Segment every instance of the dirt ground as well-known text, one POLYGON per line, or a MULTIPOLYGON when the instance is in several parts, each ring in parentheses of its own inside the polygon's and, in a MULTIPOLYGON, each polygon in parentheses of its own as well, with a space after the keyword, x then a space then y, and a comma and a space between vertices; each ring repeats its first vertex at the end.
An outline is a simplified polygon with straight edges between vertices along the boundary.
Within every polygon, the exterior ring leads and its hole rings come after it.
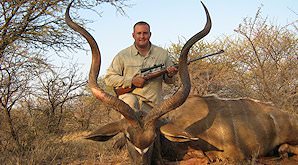
POLYGON ((258 159, 256 165, 298 165, 298 156, 294 156, 296 157, 284 158, 285 159, 270 158, 264 158, 258 159))
POLYGON ((211 163, 198 159, 196 159, 194 158, 187 161, 178 162, 174 162, 166 163, 168 165, 298 165, 298 156, 294 157, 292 157, 283 159, 279 158, 272 158, 274 157, 269 158, 269 157, 252 160, 240 162, 222 161, 211 163))
MULTIPOLYGON (((186 161, 176 162, 165 162, 166 165, 298 165, 298 157, 292 157, 284 159, 274 158, 262 158, 254 160, 249 161, 237 162, 223 161, 211 163, 206 162, 202 160, 193 158, 186 161)), ((72 165, 90 165, 88 164, 97 165, 129 165, 129 158, 125 158, 120 161, 119 160, 119 159, 116 160, 110 159, 104 161, 102 160, 93 161, 95 160, 85 161, 78 161, 70 163, 72 165)))

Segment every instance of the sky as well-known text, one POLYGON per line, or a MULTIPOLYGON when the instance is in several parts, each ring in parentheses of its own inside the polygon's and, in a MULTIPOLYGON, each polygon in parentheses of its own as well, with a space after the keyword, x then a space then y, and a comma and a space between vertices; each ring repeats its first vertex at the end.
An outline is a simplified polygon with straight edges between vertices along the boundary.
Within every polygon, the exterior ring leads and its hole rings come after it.
MULTIPOLYGON (((126 16, 121 15, 114 7, 108 4, 101 5, 95 9, 101 13, 101 17, 94 12, 85 10, 80 13, 82 18, 90 19, 95 22, 85 25, 92 30, 90 32, 98 43, 102 56, 102 63, 100 75, 104 75, 108 67, 117 53, 121 50, 133 44, 132 32, 132 28, 135 23, 142 20, 150 24, 152 33, 151 42, 154 44, 165 48, 170 46, 172 42, 177 44, 179 40, 184 41, 202 29, 206 22, 206 18, 204 10, 199 0, 131 0, 126 2, 132 6, 124 8, 126 16)), ((249 17, 254 17, 258 9, 262 6, 261 13, 261 17, 268 17, 268 20, 276 25, 283 26, 298 20, 298 0, 208 0, 203 0, 203 2, 209 10, 212 22, 212 28, 210 32, 204 39, 211 42, 219 38, 235 34, 234 30, 242 23, 244 18, 249 17)), ((81 72, 87 76, 91 61, 91 53, 79 52, 72 57, 81 67, 81 72)))

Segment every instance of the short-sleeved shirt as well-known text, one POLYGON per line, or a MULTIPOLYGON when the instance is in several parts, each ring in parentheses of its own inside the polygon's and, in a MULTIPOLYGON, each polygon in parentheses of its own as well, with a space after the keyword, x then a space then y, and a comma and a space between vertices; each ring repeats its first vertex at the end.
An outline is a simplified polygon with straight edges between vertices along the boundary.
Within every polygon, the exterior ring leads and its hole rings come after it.
MULTIPOLYGON (((173 63, 170 58, 167 51, 160 47, 151 44, 151 47, 146 57, 139 54, 138 50, 136 49, 135 45, 131 45, 131 46, 121 51, 116 55, 107 71, 105 78, 105 83, 109 86, 118 87, 122 87, 124 88, 132 86, 132 79, 135 75, 140 74, 140 69, 145 68, 151 67, 155 65, 163 64, 165 68, 174 64, 173 63)), ((176 78, 170 78, 165 75, 147 81, 143 88, 137 88, 132 91, 132 93, 140 96, 146 100, 144 101, 149 101, 155 104, 159 103, 162 99, 162 83, 164 79, 166 83, 173 83, 176 78)))

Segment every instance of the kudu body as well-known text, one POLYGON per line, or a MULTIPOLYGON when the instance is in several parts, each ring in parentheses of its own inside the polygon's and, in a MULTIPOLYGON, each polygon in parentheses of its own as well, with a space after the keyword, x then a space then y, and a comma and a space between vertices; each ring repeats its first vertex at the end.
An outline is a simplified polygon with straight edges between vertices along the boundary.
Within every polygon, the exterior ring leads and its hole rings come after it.
POLYGON ((161 133, 169 140, 163 140, 162 146, 168 146, 162 148, 168 150, 169 147, 172 152, 166 151, 162 152, 167 159, 175 158, 175 160, 184 159, 190 149, 199 151, 203 151, 208 161, 213 161, 216 159, 227 159, 240 160, 265 156, 277 151, 281 154, 290 153, 298 155, 298 116, 294 114, 278 109, 270 103, 266 103, 247 98, 231 99, 224 99, 213 96, 190 96, 183 105, 168 114, 171 122, 165 125, 160 128, 161 133))
POLYGON ((182 84, 181 89, 171 97, 165 100, 161 103, 153 108, 149 113, 144 116, 140 112, 134 112, 126 103, 114 96, 110 95, 101 89, 97 84, 97 80, 100 68, 101 58, 100 52, 97 44, 93 37, 83 28, 71 20, 69 14, 69 10, 73 0, 69 5, 66 11, 65 16, 66 23, 74 30, 80 33, 88 42, 91 48, 92 54, 92 62, 90 71, 88 84, 92 93, 95 97, 119 112, 124 116, 124 119, 104 126, 88 136, 89 139, 100 141, 104 141, 108 140, 120 132, 124 133, 127 142, 127 146, 131 160, 131 164, 151 164, 151 157, 153 148, 157 135, 157 124, 160 117, 183 104, 189 95, 190 88, 190 80, 187 65, 187 56, 189 51, 193 44, 194 44, 208 34, 211 28, 211 20, 207 8, 203 5, 207 18, 207 22, 203 30, 196 34, 188 40, 182 49, 179 59, 179 74, 182 84))

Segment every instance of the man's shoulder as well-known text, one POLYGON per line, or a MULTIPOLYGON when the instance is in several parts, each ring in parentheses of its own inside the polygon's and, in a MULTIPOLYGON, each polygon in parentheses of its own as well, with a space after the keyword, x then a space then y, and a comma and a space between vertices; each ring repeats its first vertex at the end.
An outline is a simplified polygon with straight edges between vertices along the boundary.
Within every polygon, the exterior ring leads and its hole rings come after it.
POLYGON ((152 44, 152 47, 155 49, 162 51, 167 51, 167 50, 159 46, 152 44))
POLYGON ((124 56, 129 55, 133 53, 134 53, 133 46, 132 44, 131 46, 129 46, 119 51, 120 52, 116 55, 120 56, 124 56))
POLYGON ((161 53, 167 55, 168 53, 169 52, 165 49, 159 46, 152 44, 152 46, 153 50, 161 53))

